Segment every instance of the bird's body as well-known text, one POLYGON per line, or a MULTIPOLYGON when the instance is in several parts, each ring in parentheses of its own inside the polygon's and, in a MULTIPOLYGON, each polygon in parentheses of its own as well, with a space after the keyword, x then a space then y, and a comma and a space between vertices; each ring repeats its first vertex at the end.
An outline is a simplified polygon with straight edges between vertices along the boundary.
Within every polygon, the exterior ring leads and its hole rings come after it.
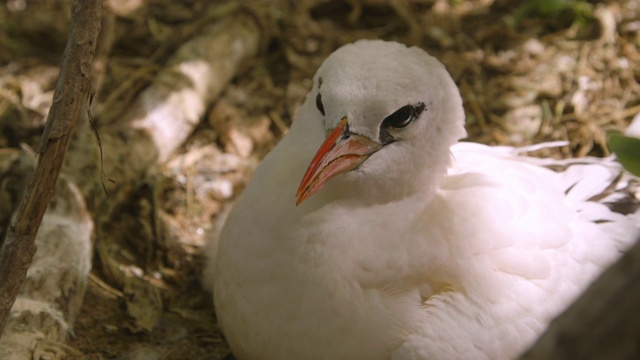
POLYGON ((587 200, 605 190, 619 172, 613 163, 575 165, 576 171, 555 172, 505 149, 456 141, 464 136, 464 115, 458 90, 442 65, 421 50, 379 41, 361 41, 338 50, 319 68, 314 87, 287 136, 264 160, 228 218, 220 239, 214 272, 214 294, 217 317, 237 359, 367 359, 509 359, 523 351, 605 266, 615 260, 640 233, 637 219, 611 212, 604 204, 587 200), (299 189, 297 207, 293 195, 316 150, 317 154, 299 189))

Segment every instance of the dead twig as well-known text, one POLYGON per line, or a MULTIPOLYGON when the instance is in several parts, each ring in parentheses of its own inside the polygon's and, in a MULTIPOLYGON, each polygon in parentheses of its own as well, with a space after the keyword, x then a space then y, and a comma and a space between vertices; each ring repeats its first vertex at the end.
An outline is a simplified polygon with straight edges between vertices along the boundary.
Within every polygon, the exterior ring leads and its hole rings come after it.
POLYGON ((102 6, 101 0, 75 0, 72 5, 72 22, 69 32, 69 37, 63 57, 58 81, 39 150, 39 161, 31 178, 15 219, 10 225, 0 255, 0 332, 4 329, 11 308, 24 281, 33 256, 36 250, 35 237, 54 189, 75 124, 90 87, 90 75, 97 37, 99 32, 102 6))

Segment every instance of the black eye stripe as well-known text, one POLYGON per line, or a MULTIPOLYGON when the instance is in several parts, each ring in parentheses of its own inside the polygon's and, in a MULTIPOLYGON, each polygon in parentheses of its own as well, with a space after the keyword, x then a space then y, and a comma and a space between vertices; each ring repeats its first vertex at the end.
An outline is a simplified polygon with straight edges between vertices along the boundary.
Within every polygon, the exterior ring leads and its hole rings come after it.
POLYGON ((406 127, 423 113, 426 107, 423 102, 418 102, 420 103, 406 105, 400 108, 384 119, 380 126, 380 142, 383 144, 387 144, 396 140, 388 131, 392 129, 401 129, 406 127))
POLYGON ((319 92, 316 97, 316 105, 320 113, 324 116, 325 114, 324 106, 323 105, 321 95, 319 92))
POLYGON ((316 97, 316 106, 320 113, 324 116, 325 116, 325 111, 324 106, 322 102, 322 97, 320 93, 320 89, 322 85, 323 81, 323 79, 324 78, 320 77, 318 79, 318 93, 316 97))
POLYGON ((381 126, 387 128, 391 128, 398 129, 403 128, 407 126, 414 120, 423 112, 425 108, 425 104, 422 102, 414 105, 409 104, 404 106, 400 108, 390 115, 386 117, 383 121, 381 126))
POLYGON ((399 128, 403 128, 407 126, 412 120, 413 114, 413 107, 410 105, 405 105, 384 119, 383 124, 386 127, 399 128))

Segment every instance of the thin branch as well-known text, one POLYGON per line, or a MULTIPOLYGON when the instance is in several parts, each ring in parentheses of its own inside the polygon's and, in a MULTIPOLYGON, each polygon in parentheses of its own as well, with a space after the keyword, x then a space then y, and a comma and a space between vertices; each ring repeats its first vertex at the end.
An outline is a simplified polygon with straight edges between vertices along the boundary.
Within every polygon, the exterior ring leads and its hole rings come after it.
POLYGON ((29 183, 15 219, 9 227, 4 244, 0 252, 0 333, 4 328, 11 308, 19 292, 36 249, 35 237, 54 189, 75 124, 90 87, 90 76, 97 38, 99 31, 102 6, 101 0, 74 0, 72 7, 72 20, 67 44, 63 57, 58 81, 40 146, 38 163, 29 183))
MULTIPOLYGON (((104 154, 102 144, 98 130, 95 124, 91 110, 91 105, 95 94, 91 92, 88 96, 86 110, 89 123, 94 133, 97 143, 99 151, 100 159, 100 170, 101 182, 104 193, 109 199, 109 194, 105 184, 105 180, 106 176, 104 170, 104 154)), ((110 178, 109 181, 114 182, 110 178)))

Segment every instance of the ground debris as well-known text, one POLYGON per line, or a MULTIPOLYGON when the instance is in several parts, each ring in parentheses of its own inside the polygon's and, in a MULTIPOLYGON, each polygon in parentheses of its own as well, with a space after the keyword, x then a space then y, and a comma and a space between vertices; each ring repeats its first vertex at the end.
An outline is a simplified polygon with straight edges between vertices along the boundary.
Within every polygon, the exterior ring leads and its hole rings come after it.
MULTIPOLYGON (((82 354, 84 359, 221 359, 229 352, 215 323, 210 294, 201 288, 202 253, 209 237, 215 238, 229 205, 241 193, 258 163, 286 132, 312 84, 310 78, 326 56, 341 45, 362 38, 380 38, 423 47, 445 64, 460 88, 464 101, 470 140, 490 144, 523 145, 556 140, 568 141, 568 146, 544 149, 540 154, 560 158, 608 154, 605 139, 608 130, 623 129, 640 110, 640 87, 637 65, 640 61, 640 11, 635 0, 601 1, 585 12, 570 9, 562 17, 524 11, 516 2, 504 0, 460 1, 428 0, 394 1, 369 0, 343 1, 336 0, 212 2, 204 0, 106 0, 111 25, 104 25, 112 42, 100 55, 105 69, 91 109, 103 142, 109 198, 99 186, 97 151, 90 126, 79 124, 66 171, 86 179, 79 184, 95 223, 95 257, 83 306, 66 352, 82 354), (150 120, 131 131, 131 114, 143 118, 153 111, 142 106, 151 89, 166 85, 170 89, 153 99, 162 104, 178 91, 192 91, 200 77, 188 78, 199 65, 189 57, 203 48, 179 51, 184 45, 224 20, 238 24, 240 17, 260 30, 258 51, 224 74, 231 81, 194 105, 185 97, 167 110, 181 109, 178 117, 165 112, 163 127, 150 120), (136 133, 160 131, 165 140, 152 144, 136 133), (178 133, 167 129, 188 118, 178 133)), ((12 174, 21 146, 37 146, 49 106, 68 26, 67 0, 36 2, 8 1, 0 13, 0 61, 0 221, 5 229, 21 184, 12 174)))

